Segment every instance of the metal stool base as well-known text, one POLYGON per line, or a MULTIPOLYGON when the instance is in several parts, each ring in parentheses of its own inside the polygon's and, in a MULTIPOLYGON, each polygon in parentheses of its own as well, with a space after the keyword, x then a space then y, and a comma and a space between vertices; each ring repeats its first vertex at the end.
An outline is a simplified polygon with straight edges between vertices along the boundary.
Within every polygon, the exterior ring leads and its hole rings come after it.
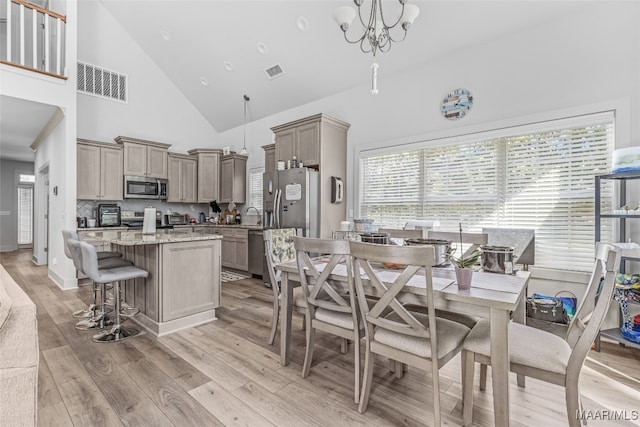
POLYGON ((114 327, 109 330, 99 334, 93 336, 92 340, 97 343, 107 343, 123 341, 128 338, 133 337, 139 334, 141 330, 134 328, 127 328, 121 325, 120 327, 114 327))
POLYGON ((101 322, 102 318, 99 316, 94 317, 85 319, 75 324, 75 329, 84 331, 88 330, 101 329, 112 326, 114 321, 105 315, 104 322, 101 322))

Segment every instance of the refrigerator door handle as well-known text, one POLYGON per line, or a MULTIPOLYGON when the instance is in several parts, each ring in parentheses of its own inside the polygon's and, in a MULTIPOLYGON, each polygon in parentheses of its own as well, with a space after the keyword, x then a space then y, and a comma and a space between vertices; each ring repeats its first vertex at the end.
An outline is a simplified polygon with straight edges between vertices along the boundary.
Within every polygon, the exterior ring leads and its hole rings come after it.
POLYGON ((276 228, 280 228, 280 217, 281 213, 280 209, 281 191, 279 188, 277 191, 276 189, 275 200, 275 208, 274 206, 275 222, 276 228))

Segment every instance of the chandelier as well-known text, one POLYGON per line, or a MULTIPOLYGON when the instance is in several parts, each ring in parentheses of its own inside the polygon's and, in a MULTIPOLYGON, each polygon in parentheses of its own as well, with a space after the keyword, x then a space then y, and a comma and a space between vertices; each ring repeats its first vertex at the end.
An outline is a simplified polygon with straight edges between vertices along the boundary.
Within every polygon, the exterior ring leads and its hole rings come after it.
MULTIPOLYGON (((359 38, 352 40, 347 37, 347 32, 356 15, 356 10, 348 6, 343 6, 336 9, 333 16, 342 31, 347 42, 353 44, 359 44, 362 52, 373 54, 374 58, 377 52, 387 52, 391 49, 392 43, 403 41, 406 37, 407 32, 420 12, 419 8, 412 4, 407 4, 407 0, 398 0, 401 5, 401 9, 397 18, 392 18, 392 23, 386 22, 382 7, 382 0, 372 0, 369 11, 368 20, 363 20, 363 5, 366 0, 352 0, 357 7, 357 13, 364 32, 359 38), (402 38, 394 38, 390 32, 399 25, 404 32, 400 34, 402 38)), ((377 73, 378 65, 375 61, 371 66, 372 72, 372 88, 371 93, 374 95, 378 93, 377 84, 377 73)))

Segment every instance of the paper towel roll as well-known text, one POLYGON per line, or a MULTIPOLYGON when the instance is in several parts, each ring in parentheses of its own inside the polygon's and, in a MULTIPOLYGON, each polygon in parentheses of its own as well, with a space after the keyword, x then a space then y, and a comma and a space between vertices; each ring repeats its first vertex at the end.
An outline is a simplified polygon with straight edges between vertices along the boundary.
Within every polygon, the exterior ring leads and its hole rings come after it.
POLYGON ((149 207, 144 209, 143 227, 142 234, 155 234, 156 230, 156 208, 149 207))

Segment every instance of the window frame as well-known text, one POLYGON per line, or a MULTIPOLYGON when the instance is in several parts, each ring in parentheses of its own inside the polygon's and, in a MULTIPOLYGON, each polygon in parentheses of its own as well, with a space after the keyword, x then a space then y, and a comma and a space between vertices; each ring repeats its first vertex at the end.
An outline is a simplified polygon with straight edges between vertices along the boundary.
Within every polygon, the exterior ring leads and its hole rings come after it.
MULTIPOLYGON (((559 130, 579 128, 583 126, 592 126, 606 122, 611 124, 611 132, 607 140, 612 144, 607 149, 609 157, 616 147, 616 115, 614 109, 593 113, 589 113, 557 119, 553 119, 525 124, 515 124, 491 130, 484 130, 455 136, 435 138, 428 140, 424 139, 412 142, 392 143, 380 148, 363 148, 356 152, 354 163, 358 179, 354 184, 355 194, 362 193, 366 185, 364 179, 363 160, 369 157, 400 152, 411 152, 424 149, 431 150, 437 147, 447 147, 452 145, 469 144, 480 141, 507 139, 534 133, 542 133, 559 130)), ((362 199, 365 196, 361 195, 354 200, 354 212, 358 213, 354 218, 362 217, 363 207, 362 199)), ((422 194, 420 203, 427 203, 428 196, 422 194)), ((505 205, 498 201, 500 211, 505 210, 505 205)), ((558 268, 556 267, 547 267, 543 265, 539 268, 558 268)))

